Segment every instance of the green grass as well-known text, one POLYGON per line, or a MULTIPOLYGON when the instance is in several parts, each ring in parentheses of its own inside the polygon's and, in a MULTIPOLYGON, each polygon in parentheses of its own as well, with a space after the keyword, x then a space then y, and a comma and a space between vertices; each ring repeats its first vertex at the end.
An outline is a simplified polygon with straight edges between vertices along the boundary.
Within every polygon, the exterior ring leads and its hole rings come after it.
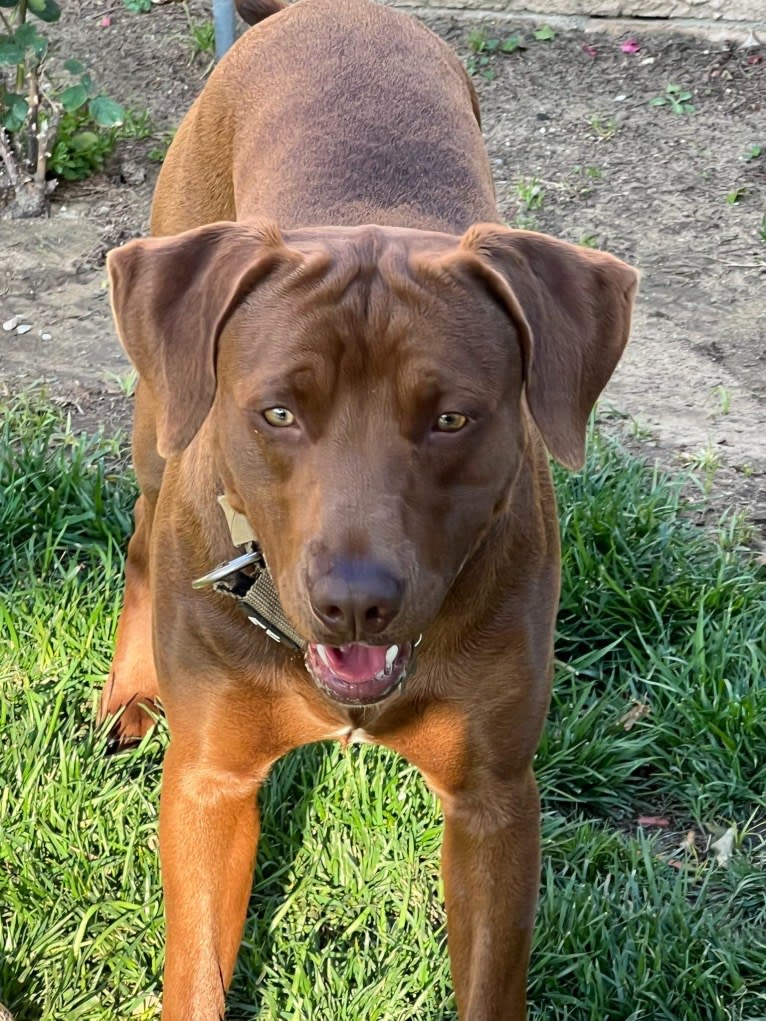
MULTIPOLYGON (((698 530, 686 516, 680 480, 671 483, 596 435, 584 472, 557 476, 564 540, 564 579, 555 698, 537 766, 544 797, 544 863, 530 987, 531 1017, 540 1021, 764 1021, 766 1011, 766 573, 740 551, 741 529, 733 519, 712 533, 698 530), (722 869, 706 850, 705 835, 736 825, 735 857, 722 869), (640 829, 635 822, 642 813, 669 817, 672 834, 640 829), (639 702, 649 709, 628 731, 620 720, 639 702), (689 826, 698 833, 696 849, 678 849, 689 826)), ((30 397, 5 406, 0 430, 0 998, 20 1021, 157 1019, 162 956, 161 899, 156 844, 158 789, 166 732, 162 725, 133 753, 106 758, 104 733, 93 730, 93 707, 109 658, 120 601, 122 554, 134 491, 114 439, 73 435, 61 413, 30 397)), ((286 758, 275 769, 264 795, 264 827, 248 925, 226 1015, 233 1020, 454 1020, 438 874, 440 810, 414 770, 383 749, 313 746, 286 758)))

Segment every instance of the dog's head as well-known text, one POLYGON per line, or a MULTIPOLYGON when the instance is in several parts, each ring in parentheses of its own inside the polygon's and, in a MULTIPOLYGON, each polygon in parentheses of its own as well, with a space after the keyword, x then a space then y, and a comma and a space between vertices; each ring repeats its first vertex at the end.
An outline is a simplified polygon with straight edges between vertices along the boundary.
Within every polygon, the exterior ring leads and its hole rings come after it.
POLYGON ((405 675, 416 638, 432 622, 466 559, 507 503, 529 440, 529 412, 553 457, 570 468, 582 464, 587 420, 627 341, 637 273, 615 258, 539 235, 479 224, 461 237, 391 228, 309 229, 282 234, 273 226, 214 224, 174 237, 134 241, 109 255, 113 309, 120 338, 156 403, 159 453, 168 459, 189 448, 206 418, 221 484, 234 508, 246 516, 265 552, 284 609, 308 643, 307 664, 315 679, 338 700, 360 705, 382 698, 405 675))

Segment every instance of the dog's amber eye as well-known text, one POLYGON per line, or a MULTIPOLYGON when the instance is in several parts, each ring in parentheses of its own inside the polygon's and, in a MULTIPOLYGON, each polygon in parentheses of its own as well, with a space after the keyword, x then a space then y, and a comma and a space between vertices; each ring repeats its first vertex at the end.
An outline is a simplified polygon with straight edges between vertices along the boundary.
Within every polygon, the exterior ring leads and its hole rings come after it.
POLYGON ((263 415, 264 419, 271 425, 275 427, 286 427, 295 424, 295 417, 289 409, 282 407, 274 407, 264 410, 263 415))
POLYGON ((467 416, 456 412, 448 412, 440 415, 435 422, 435 430, 442 432, 457 432, 464 428, 468 421, 467 416))

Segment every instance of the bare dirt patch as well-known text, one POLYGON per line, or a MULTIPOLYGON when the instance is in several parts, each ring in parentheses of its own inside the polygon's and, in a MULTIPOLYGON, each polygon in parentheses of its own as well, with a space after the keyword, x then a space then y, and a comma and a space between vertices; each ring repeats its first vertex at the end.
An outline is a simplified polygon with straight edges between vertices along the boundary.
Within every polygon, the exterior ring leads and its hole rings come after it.
MULTIPOLYGON (((627 37, 557 30, 554 39, 536 40, 531 26, 429 16, 426 20, 466 58, 474 57, 486 139, 496 178, 500 211, 508 222, 605 248, 635 263, 643 275, 631 347, 601 406, 610 422, 654 445, 664 464, 672 469, 690 461, 712 477, 713 504, 747 508, 760 532, 766 533, 766 82, 766 59, 761 50, 655 33, 637 37, 639 52, 625 54, 619 46, 627 37), (670 83, 690 93, 694 112, 673 113, 670 107, 649 105, 670 83), (486 48, 476 55, 479 31, 485 41, 518 34, 525 47, 505 56, 486 48)), ((119 3, 84 0, 67 4, 61 24, 53 29, 63 56, 76 56, 90 66, 107 92, 136 111, 148 110, 154 124, 154 137, 121 143, 104 173, 83 184, 58 188, 49 220, 0 222, 0 319, 32 327, 24 333, 0 330, 0 382, 6 394, 43 380, 57 399, 68 401, 83 424, 125 425, 130 412, 123 392, 128 366, 114 338, 105 290, 104 255, 108 248, 145 231, 157 164, 148 158, 164 133, 176 125, 202 84, 209 57, 193 55, 185 12, 178 2, 157 6, 145 15, 132 15, 119 3)), ((209 17, 209 4, 191 3, 192 17, 209 17)))

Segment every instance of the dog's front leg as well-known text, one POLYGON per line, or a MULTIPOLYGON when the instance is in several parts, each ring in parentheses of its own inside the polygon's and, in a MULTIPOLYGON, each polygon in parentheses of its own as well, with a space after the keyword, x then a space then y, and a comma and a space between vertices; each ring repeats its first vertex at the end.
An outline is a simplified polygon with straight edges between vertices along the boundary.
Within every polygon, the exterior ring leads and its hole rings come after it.
POLYGON ((99 722, 124 710, 112 727, 111 737, 118 745, 138 742, 153 725, 153 712, 159 712, 156 702, 158 690, 152 643, 152 613, 148 558, 151 511, 144 496, 140 496, 134 510, 136 527, 128 547, 125 596, 118 626, 114 656, 109 676, 102 692, 98 716, 99 722))
POLYGON ((382 741, 418 766, 432 790, 440 797, 445 817, 442 864, 447 912, 449 955, 460 1021, 523 1021, 526 1017, 526 981, 539 879, 540 853, 539 797, 531 763, 542 723, 545 700, 537 697, 526 705, 513 700, 508 709, 495 705, 490 713, 468 715, 455 703, 433 703, 406 717, 386 733, 382 741), (524 721, 523 730, 514 724, 517 718, 524 721))
POLYGON ((219 1021, 224 1015, 224 996, 232 975, 246 915, 259 832, 258 789, 261 780, 252 764, 246 771, 230 768, 219 758, 214 762, 195 747, 172 739, 165 756, 160 812, 160 849, 167 930, 162 1019, 166 1021, 219 1021))
POLYGON ((445 826, 442 861, 448 920, 448 944, 460 1021, 522 1021, 526 1016, 526 981, 539 879, 539 799, 532 769, 520 777, 504 781, 488 777, 478 786, 471 785, 444 800, 445 826))

